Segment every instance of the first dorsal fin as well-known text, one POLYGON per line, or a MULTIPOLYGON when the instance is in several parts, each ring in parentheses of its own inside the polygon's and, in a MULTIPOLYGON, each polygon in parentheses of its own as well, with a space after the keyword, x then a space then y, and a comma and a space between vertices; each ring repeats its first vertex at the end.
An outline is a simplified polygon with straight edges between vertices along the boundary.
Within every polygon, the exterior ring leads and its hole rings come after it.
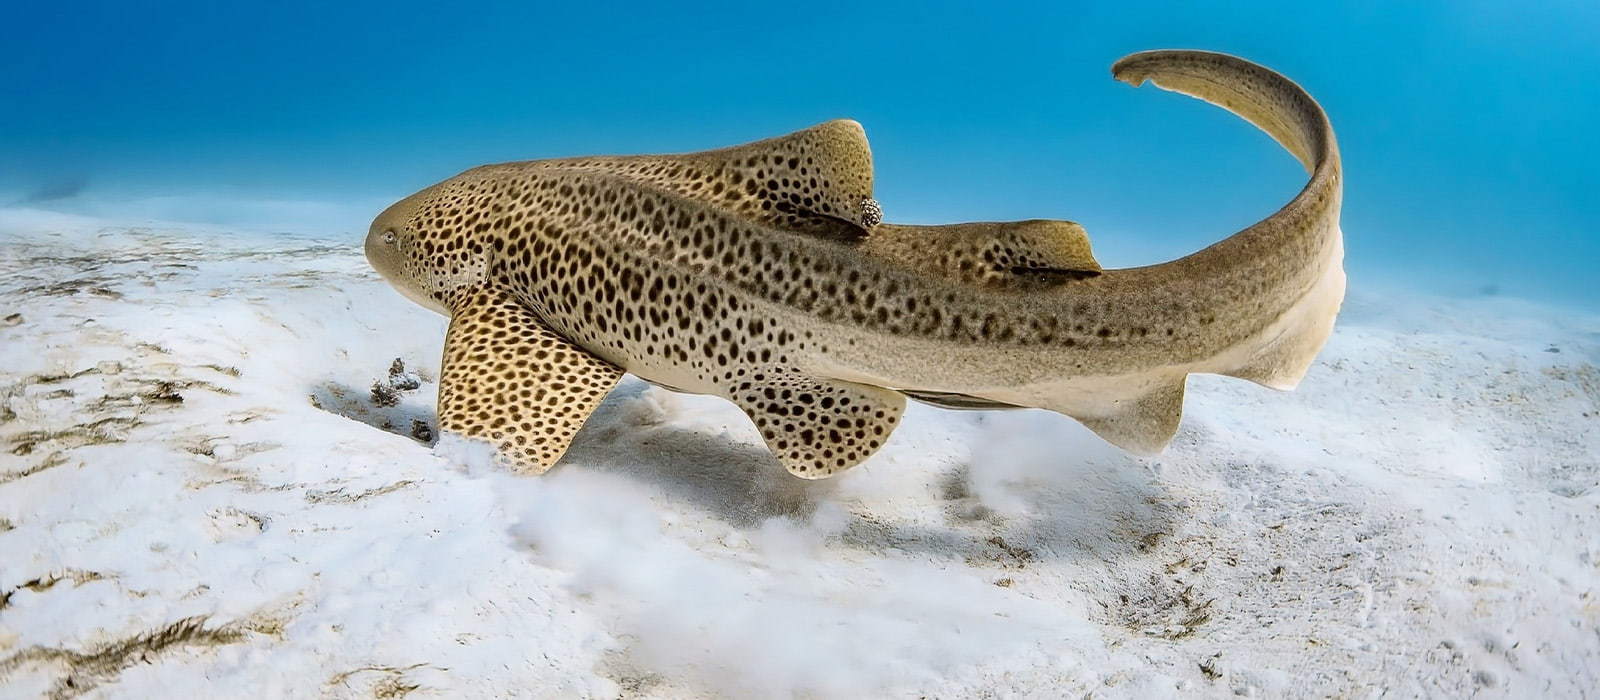
POLYGON ((805 219, 829 218, 867 229, 881 221, 881 213, 873 199, 873 164, 870 148, 863 128, 856 121, 841 119, 826 122, 791 134, 739 146, 688 155, 692 159, 715 165, 729 176, 742 180, 743 200, 747 212, 759 218, 786 218, 793 224, 806 224, 805 219))
POLYGON ((733 211, 741 215, 781 229, 853 241, 866 235, 883 218, 873 195, 873 169, 870 148, 861 125, 851 120, 833 120, 790 134, 733 147, 675 155, 592 157, 540 161, 543 166, 601 170, 656 186, 733 211))

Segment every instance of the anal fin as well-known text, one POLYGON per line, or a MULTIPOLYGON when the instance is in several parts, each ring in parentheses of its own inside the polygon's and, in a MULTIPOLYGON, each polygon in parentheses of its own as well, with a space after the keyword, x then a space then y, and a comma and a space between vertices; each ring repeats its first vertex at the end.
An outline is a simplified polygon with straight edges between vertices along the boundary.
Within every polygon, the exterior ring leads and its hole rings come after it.
POLYGON ((1103 439, 1129 452, 1146 456, 1153 455, 1163 450, 1176 434, 1181 418, 1187 377, 1159 386, 1135 397, 1110 401, 1109 410, 1090 416, 1073 416, 1103 439))
POLYGON ((841 381, 815 378, 794 371, 778 369, 757 371, 748 386, 742 386, 729 397, 751 418, 771 451, 790 472, 802 478, 821 479, 852 467, 871 456, 884 444, 900 420, 905 404, 905 396, 887 389, 841 381))
POLYGON ((445 343, 438 404, 440 429, 491 442, 498 448, 497 461, 519 472, 538 474, 548 470, 564 454, 578 430, 624 374, 623 370, 593 355, 549 329, 536 315, 506 295, 480 291, 455 303, 445 343))

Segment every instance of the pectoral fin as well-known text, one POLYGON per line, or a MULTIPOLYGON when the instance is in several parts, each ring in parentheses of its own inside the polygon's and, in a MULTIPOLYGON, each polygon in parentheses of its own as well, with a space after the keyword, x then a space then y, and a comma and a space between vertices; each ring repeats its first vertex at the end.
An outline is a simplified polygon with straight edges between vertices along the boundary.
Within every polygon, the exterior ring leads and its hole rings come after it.
POLYGON ((498 461, 520 472, 537 474, 546 471, 564 454, 575 434, 625 372, 621 369, 593 355, 554 332, 531 312, 511 298, 484 291, 455 304, 445 344, 438 403, 440 429, 493 443, 499 450, 498 461))
POLYGON ((740 389, 731 397, 754 422, 771 451, 790 472, 802 478, 815 479, 827 477, 856 465, 873 454, 882 446, 898 423, 905 406, 905 398, 897 392, 872 386, 814 378, 790 371, 779 370, 754 373, 751 384, 740 389))

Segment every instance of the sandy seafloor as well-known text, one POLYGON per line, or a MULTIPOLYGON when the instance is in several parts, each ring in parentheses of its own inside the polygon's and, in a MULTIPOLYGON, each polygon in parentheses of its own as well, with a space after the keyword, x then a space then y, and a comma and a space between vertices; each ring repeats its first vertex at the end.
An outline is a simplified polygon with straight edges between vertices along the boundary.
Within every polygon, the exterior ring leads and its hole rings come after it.
POLYGON ((74 697, 1170 697, 1600 697, 1600 317, 1504 298, 1448 299, 1352 286, 1337 332, 1298 392, 1282 394, 1228 378, 1193 376, 1182 431, 1164 456, 1133 459, 1055 414, 949 412, 915 404, 883 453, 834 481, 803 482, 780 470, 741 413, 719 399, 672 394, 629 377, 592 419, 561 466, 540 479, 496 474, 469 445, 434 448, 411 437, 415 420, 431 428, 444 319, 403 299, 370 271, 353 241, 113 222, 9 209, 0 221, 0 697, 74 697), (396 357, 420 385, 386 408, 371 399, 396 357))

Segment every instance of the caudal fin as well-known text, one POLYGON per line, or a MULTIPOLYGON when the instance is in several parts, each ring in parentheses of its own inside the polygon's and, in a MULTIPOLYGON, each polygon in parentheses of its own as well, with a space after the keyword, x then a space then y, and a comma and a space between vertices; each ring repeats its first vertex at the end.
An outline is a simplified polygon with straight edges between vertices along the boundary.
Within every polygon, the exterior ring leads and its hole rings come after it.
POLYGON ((1342 236, 1338 220, 1342 184, 1341 163, 1332 127, 1324 111, 1303 88, 1276 72, 1237 57, 1203 51, 1163 50, 1134 53, 1118 61, 1112 69, 1115 78, 1138 87, 1148 80, 1162 88, 1201 99, 1232 111, 1268 133, 1306 167, 1312 177, 1298 196, 1270 217, 1190 258, 1191 269, 1224 269, 1226 259, 1247 256, 1275 256, 1279 268, 1272 272, 1294 282, 1263 293, 1262 300, 1282 313, 1247 342, 1211 362, 1202 370, 1245 379, 1276 389, 1292 389, 1298 384, 1329 337, 1345 291, 1342 236))
POLYGON ((1233 112, 1265 131, 1289 151, 1313 174, 1324 168, 1339 169, 1339 160, 1331 125, 1321 107, 1303 88, 1277 72, 1243 59, 1221 53, 1187 50, 1157 50, 1132 54, 1117 61, 1112 68, 1114 78, 1137 87, 1148 81, 1162 88, 1206 101, 1233 112))
POLYGON ((1172 347, 1168 365, 1094 381, 1075 380, 1059 398, 1042 406, 1073 416, 1106 440, 1133 453, 1152 454, 1164 448, 1175 435, 1181 417, 1186 376, 1197 371, 1246 379, 1275 389, 1292 389, 1300 382, 1328 338, 1344 294, 1343 246, 1338 224, 1341 189, 1340 158, 1332 129, 1321 107, 1298 85, 1272 70, 1233 56, 1202 51, 1164 50, 1135 53, 1118 61, 1112 69, 1115 78, 1138 87, 1146 82, 1221 106, 1261 128, 1293 155, 1310 171, 1310 180, 1298 195, 1273 215, 1195 254, 1161 265, 1105 272, 1106 281, 1127 287, 1160 289, 1183 301, 1170 323, 1181 324, 1203 319, 1183 347, 1172 347))

